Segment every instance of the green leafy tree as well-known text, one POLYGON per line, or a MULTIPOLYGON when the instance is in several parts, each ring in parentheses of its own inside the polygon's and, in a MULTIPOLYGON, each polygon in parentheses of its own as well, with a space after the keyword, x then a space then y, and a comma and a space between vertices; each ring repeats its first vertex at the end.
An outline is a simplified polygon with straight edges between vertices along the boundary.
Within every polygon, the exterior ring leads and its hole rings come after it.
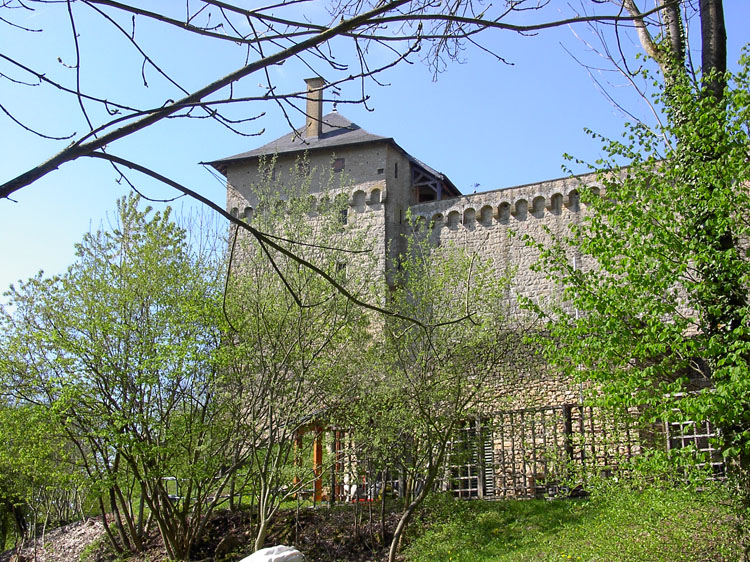
MULTIPOLYGON (((633 17, 641 46, 660 73, 654 114, 662 120, 657 128, 629 125, 621 141, 603 140, 607 157, 596 163, 598 186, 581 197, 589 205, 588 218, 553 248, 543 248, 542 267, 563 284, 568 306, 555 311, 548 351, 550 359, 572 375, 594 382, 593 388, 611 405, 640 407, 646 419, 711 420, 720 431, 717 441, 729 467, 740 499, 742 521, 750 511, 750 411, 748 407, 748 238, 746 214, 748 191, 748 57, 743 54, 737 74, 727 74, 727 42, 722 0, 705 0, 692 7, 683 2, 658 2, 663 9, 659 20, 642 17, 636 2, 623 0, 622 5, 633 17), (692 65, 691 42, 700 47, 700 66, 692 65), (691 19, 700 23, 700 33, 687 33, 691 19)), ((633 83, 636 77, 620 51, 619 68, 633 83)), ((750 558, 750 544, 745 533, 745 559, 750 558)), ((643 71, 642 76, 649 83, 654 77, 643 71)))
POLYGON ((405 252, 394 275, 394 286, 389 295, 388 307, 406 317, 416 319, 419 323, 390 317, 384 320, 384 335, 377 354, 379 361, 362 382, 360 440, 367 444, 361 454, 374 458, 385 468, 392 467, 402 474, 403 510, 390 544, 389 560, 395 561, 403 534, 413 514, 444 477, 452 443, 462 423, 481 415, 497 400, 495 384, 506 370, 520 341, 518 318, 511 318, 507 292, 508 278, 500 275, 491 262, 482 262, 467 252, 452 246, 434 248, 423 230, 408 237, 405 252))
POLYGON ((116 550, 141 550, 148 519, 157 525, 170 558, 187 559, 233 470, 226 454, 236 438, 220 401, 215 354, 222 340, 219 319, 221 287, 214 257, 197 254, 187 243, 186 232, 171 220, 169 211, 161 213, 138 209, 139 198, 132 196, 119 201, 116 225, 85 236, 77 250, 77 260, 64 275, 46 280, 39 276, 9 291, 9 304, 2 314, 2 388, 19 407, 34 406, 72 444, 98 498, 99 509, 115 525, 104 525, 116 550), (179 493, 168 485, 179 482, 179 493))
POLYGON ((568 373, 590 381, 608 403, 620 406, 639 406, 648 419, 711 420, 720 430, 720 450, 733 467, 743 495, 748 499, 747 472, 750 467, 750 320, 747 303, 750 278, 748 205, 750 173, 749 151, 750 81, 747 56, 743 56, 740 71, 733 76, 710 74, 697 84, 675 74, 658 98, 666 118, 664 125, 654 130, 639 126, 628 127, 621 141, 604 140, 607 157, 598 163, 597 186, 581 194, 588 207, 585 219, 554 247, 543 248, 541 266, 562 283, 567 307, 557 310, 550 328, 549 357, 568 373), (716 84, 727 84, 717 97, 716 84))
POLYGON ((313 486, 324 467, 309 464, 311 439, 301 439, 302 433, 320 431, 352 398, 353 387, 346 384, 360 349, 370 339, 366 314, 319 275, 296 261, 303 259, 331 277, 352 294, 362 297, 369 289, 373 256, 365 245, 367 228, 353 217, 342 224, 342 213, 347 211, 348 198, 343 192, 324 188, 314 198, 310 193, 311 174, 304 159, 297 163, 289 181, 282 187, 273 176, 274 161, 261 162, 262 180, 252 187, 253 209, 252 225, 272 236, 277 243, 295 255, 297 259, 236 231, 230 279, 227 285, 226 310, 231 327, 224 350, 224 377, 246 440, 236 457, 244 465, 242 483, 233 492, 250 496, 256 516, 255 549, 263 548, 270 521, 282 503, 313 486))
POLYGON ((86 494, 81 471, 74 463, 73 452, 58 427, 48 423, 48 418, 40 407, 34 404, 16 405, 4 402, 0 408, 0 550, 43 533, 47 526, 60 524, 79 516, 82 512, 86 494))

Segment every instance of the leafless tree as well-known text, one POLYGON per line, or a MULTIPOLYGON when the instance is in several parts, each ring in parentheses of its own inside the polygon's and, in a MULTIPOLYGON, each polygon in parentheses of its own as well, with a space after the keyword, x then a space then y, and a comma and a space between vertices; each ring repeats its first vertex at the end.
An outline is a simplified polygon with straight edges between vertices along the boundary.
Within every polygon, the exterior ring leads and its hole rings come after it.
MULTIPOLYGON (((491 31, 525 35, 575 23, 595 22, 633 26, 664 6, 630 15, 618 5, 608 6, 610 13, 577 14, 561 19, 549 0, 519 0, 487 5, 475 0, 458 0, 446 3, 423 0, 334 0, 325 7, 310 0, 279 0, 257 7, 239 1, 197 0, 157 5, 111 0, 1 0, 0 24, 12 33, 21 33, 32 44, 46 33, 56 32, 67 26, 69 55, 57 53, 66 46, 57 45, 41 60, 55 63, 39 63, 29 48, 0 50, 0 78, 13 95, 0 100, 0 111, 26 133, 44 137, 57 152, 13 178, 0 179, 0 200, 12 198, 13 194, 64 165, 80 159, 103 159, 111 163, 119 180, 137 189, 127 174, 143 174, 203 203, 271 247, 281 245, 198 194, 198 190, 178 183, 153 160, 136 162, 124 156, 126 139, 147 143, 150 129, 171 119, 211 120, 241 136, 261 135, 264 114, 270 103, 280 109, 290 125, 295 114, 303 114, 304 91, 282 91, 273 81, 272 67, 296 59, 313 74, 325 77, 323 100, 367 105, 371 87, 379 85, 383 70, 420 57, 436 74, 462 55, 466 46, 476 46, 503 62, 503 54, 492 51, 482 43, 491 31), (25 96, 35 89, 52 91, 61 104, 77 107, 78 132, 57 132, 50 123, 36 123, 22 112, 25 96), (234 62, 234 69, 215 79, 208 78, 218 63, 202 69, 192 54, 208 45, 221 45, 234 62), (124 89, 95 77, 123 64, 123 74, 133 60, 140 61, 134 74, 124 77, 128 84, 144 86, 124 89), (165 36, 170 42, 169 61, 162 55, 165 36), (53 22, 47 27, 35 27, 40 20, 53 22), (252 89, 261 82, 262 90, 252 89)), ((287 245, 284 251, 294 256, 294 247, 287 245)))
MULTIPOLYGON (((578 16, 590 18, 586 23, 594 39, 585 39, 582 34, 576 34, 602 63, 592 64, 575 54, 570 53, 577 61, 588 69, 590 77, 596 82, 601 92, 620 110, 634 121, 643 121, 639 116, 620 103, 614 92, 613 82, 599 78, 612 72, 623 79, 650 105, 652 100, 648 90, 653 81, 644 78, 643 69, 649 67, 644 58, 637 59, 636 52, 644 53, 668 86, 678 79, 686 79, 697 85, 706 76, 716 75, 707 86, 715 96, 721 97, 721 91, 725 85, 720 76, 727 70, 727 35, 724 17, 723 0, 656 0, 652 3, 633 0, 612 0, 602 3, 581 0, 575 12, 578 16), (620 21, 598 23, 595 17, 602 9, 603 4, 608 11, 614 4, 623 13, 633 18, 624 25, 620 21)), ((661 122, 663 116, 658 109, 651 106, 654 120, 661 122)))
MULTIPOLYGON (((442 3, 414 0, 367 2, 359 0, 336 0, 323 12, 309 0, 285 0, 258 7, 246 7, 240 1, 197 0, 147 7, 113 0, 3 0, 0 24, 27 32, 29 41, 49 30, 34 27, 34 11, 55 10, 54 26, 69 26, 73 60, 58 59, 58 67, 37 69, 22 56, 0 51, 1 79, 14 90, 14 98, 1 100, 0 111, 25 130, 65 145, 58 153, 0 185, 0 198, 5 198, 63 165, 83 157, 106 158, 116 150, 117 142, 127 137, 144 136, 150 127, 168 118, 211 119, 243 136, 262 133, 259 123, 269 102, 280 107, 289 122, 306 94, 302 91, 282 92, 274 84, 268 68, 298 58, 314 74, 326 77, 325 95, 331 100, 345 82, 357 82, 357 95, 334 100, 340 103, 368 103, 368 90, 383 70, 419 55, 435 73, 460 56, 463 48, 470 43, 488 51, 480 42, 490 29, 526 35, 548 28, 589 21, 634 23, 654 12, 623 13, 616 5, 611 14, 575 15, 571 18, 544 20, 549 2, 524 0, 487 6, 471 0, 442 3), (184 86, 196 78, 170 72, 151 50, 154 33, 162 36, 173 29, 175 41, 196 39, 228 44, 241 62, 232 72, 194 88, 184 86), (172 89, 168 99, 122 91, 88 79, 98 69, 85 67, 93 57, 89 49, 107 49, 118 35, 130 45, 131 52, 112 52, 103 64, 116 65, 132 55, 141 62, 138 80, 148 89, 149 79, 164 81, 172 89), (79 108, 83 132, 56 134, 45 125, 24 122, 18 115, 24 87, 56 89, 61 96, 74 98, 79 108), (246 80, 262 80, 265 90, 261 96, 244 95, 246 80), (354 53, 352 65, 339 62, 338 53, 354 53), (373 49, 388 53, 390 58, 377 57, 380 64, 374 64, 373 49), (528 11, 538 12, 539 22, 529 24, 528 11), (103 37, 102 44, 90 44, 89 36, 103 37), (68 71, 58 80, 60 64, 68 71), (232 106, 242 106, 242 118, 232 106)), ((120 171, 129 166, 109 158, 120 171)), ((151 163, 139 163, 153 172, 151 163)), ((498 60, 504 60, 501 53, 492 53, 498 60)), ((175 48, 182 57, 190 56, 175 48)))

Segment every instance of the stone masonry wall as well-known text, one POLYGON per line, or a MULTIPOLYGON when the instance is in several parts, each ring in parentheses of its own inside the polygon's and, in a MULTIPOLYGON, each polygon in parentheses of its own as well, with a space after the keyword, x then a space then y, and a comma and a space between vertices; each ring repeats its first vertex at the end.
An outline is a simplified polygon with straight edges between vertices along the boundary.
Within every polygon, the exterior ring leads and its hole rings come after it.
MULTIPOLYGON (((334 154, 327 152, 313 152, 301 159, 299 154, 281 155, 276 158, 274 180, 282 187, 292 182, 309 181, 311 194, 316 198, 325 197, 334 198, 343 192, 348 204, 347 222, 350 229, 366 230, 370 247, 378 265, 373 273, 381 278, 385 275, 387 243, 385 237, 386 229, 386 203, 388 196, 386 162, 387 145, 374 144, 363 147, 343 147, 334 154), (344 158, 344 169, 340 172, 333 172, 332 165, 336 158, 344 158), (309 176, 300 179, 299 162, 306 162, 309 176)), ((241 218, 251 219, 256 200, 253 194, 253 187, 266 180, 259 168, 259 161, 255 159, 228 167, 227 209, 233 214, 241 218)))
MULTIPOLYGON (((402 153, 384 144, 366 147, 350 147, 339 152, 345 160, 346 185, 323 193, 312 191, 315 197, 345 194, 348 202, 347 229, 364 230, 377 262, 371 278, 381 280, 387 274, 389 258, 399 251, 403 233, 407 232, 406 215, 408 209, 414 217, 421 217, 434 244, 454 244, 478 253, 482 259, 492 260, 500 273, 509 270, 513 273, 509 300, 513 303, 519 295, 538 301, 559 299, 560 292, 553 282, 530 268, 538 259, 537 252, 524 241, 525 234, 541 242, 549 241, 551 233, 558 236, 567 234, 570 225, 580 222, 586 211, 578 199, 581 186, 594 180, 593 175, 567 178, 413 205, 409 162, 402 153)), ((499 373, 493 386, 497 399, 497 409, 512 409, 575 403, 580 401, 581 387, 551 370, 533 349, 522 349, 507 372, 499 373)), ((228 177, 227 208, 237 216, 244 217, 253 204, 252 184, 262 179, 256 162, 230 167, 228 177)), ((321 155, 309 157, 312 174, 330 170, 331 155, 321 155)), ((286 156, 277 161, 278 174, 290 173, 297 157, 286 156)), ((588 268, 591 264, 581 263, 581 258, 571 253, 567 259, 575 260, 577 267, 588 268)))
MULTIPOLYGON (((512 271, 510 302, 512 307, 517 297, 522 296, 537 302, 560 302, 560 288, 542 273, 533 271, 531 267, 538 259, 538 252, 524 241, 524 236, 529 236, 538 241, 549 242, 551 235, 562 236, 568 233, 570 225, 581 222, 586 208, 580 203, 579 192, 582 186, 594 182, 594 176, 590 175, 555 180, 469 195, 457 198, 414 205, 410 208, 412 215, 421 218, 435 245, 453 244, 475 252, 483 259, 492 261, 499 272, 512 271)), ((532 407, 553 406, 580 402, 582 390, 579 385, 554 372, 532 348, 523 348, 512 360, 507 372, 498 374, 494 386, 498 411, 532 407)), ((575 262, 576 267, 588 268, 592 265, 581 261, 581 257, 571 252, 567 259, 575 262)))
MULTIPOLYGON (((276 157, 273 178, 281 187, 300 181, 300 175, 304 175, 313 193, 326 189, 333 190, 365 182, 382 181, 386 179, 386 156, 387 148, 385 144, 372 143, 364 146, 353 145, 338 148, 335 152, 323 151, 313 151, 306 153, 281 154, 276 157), (339 172, 334 172, 334 164, 337 159, 343 159, 343 167, 339 172)), ((228 185, 252 204, 252 196, 253 186, 267 180, 260 171, 258 158, 234 163, 227 168, 228 185)), ((269 155, 268 159, 269 163, 274 155, 269 155)))
MULTIPOLYGON (((570 225, 580 222, 585 211, 578 198, 581 186, 594 181, 594 176, 589 175, 561 179, 468 195, 462 197, 420 204, 411 206, 412 215, 423 218, 436 245, 451 243, 477 253, 484 259, 493 260, 498 271, 510 270, 513 275, 513 293, 536 301, 547 299, 557 300, 559 289, 542 274, 532 270, 531 266, 538 260, 538 253, 525 242, 524 235, 541 242, 548 242, 551 235, 562 236, 568 233, 570 225)), ((567 257, 578 267, 590 267, 588 263, 581 263, 581 257, 572 253, 567 257)))

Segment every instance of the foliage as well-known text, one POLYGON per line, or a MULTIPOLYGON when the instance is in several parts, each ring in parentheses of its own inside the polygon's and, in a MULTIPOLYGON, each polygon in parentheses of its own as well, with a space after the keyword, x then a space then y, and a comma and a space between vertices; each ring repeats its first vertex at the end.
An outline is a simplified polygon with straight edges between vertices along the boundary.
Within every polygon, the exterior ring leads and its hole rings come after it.
MULTIPOLYGON (((234 405, 233 415, 246 439, 236 456, 242 464, 243 480, 237 479, 232 494, 249 494, 256 517, 255 548, 262 548, 270 520, 283 502, 310 488, 323 467, 311 467, 308 461, 313 440, 302 435, 321 431, 352 398, 353 387, 346 382, 359 354, 369 341, 368 322, 362 310, 334 289, 320 276, 296 261, 256 240, 233 232, 236 241, 226 297, 226 310, 232 330, 227 335, 228 344, 222 348, 224 380, 234 405)), ((311 178, 317 175, 304 159, 296 163, 289 175, 293 179, 282 186, 274 173, 275 160, 261 162, 261 181, 251 187, 252 224, 289 248, 297 257, 313 263, 357 296, 369 290, 373 254, 365 249, 367 228, 353 219, 342 225, 342 214, 348 210, 348 198, 341 192, 322 186, 319 192, 311 196, 311 178)))
MULTIPOLYGON (((297 434, 314 424, 324 424, 350 396, 345 380, 347 366, 340 357, 356 358, 353 342, 367 342, 367 320, 360 309, 336 292, 319 276, 280 252, 243 237, 234 247, 234 260, 226 288, 219 283, 220 263, 215 255, 200 254, 187 241, 188 233, 173 222, 169 215, 140 210, 137 196, 118 203, 118 225, 86 236, 78 248, 78 260, 64 276, 48 279, 38 276, 9 293, 10 303, 3 315, 3 394, 13 401, 0 414, 29 420, 23 440, 13 429, 20 425, 4 424, 2 437, 11 444, 0 456, 6 470, 0 483, 15 503, 39 496, 39 485, 22 488, 20 474, 36 483, 46 476, 41 463, 51 460, 57 478, 63 451, 76 458, 74 474, 85 474, 103 514, 107 512, 115 523, 106 529, 116 551, 141 551, 151 520, 158 526, 170 558, 186 559, 215 507, 225 496, 238 508, 244 494, 259 514, 256 543, 262 547, 268 522, 280 503, 311 483, 314 476, 305 463, 297 465, 297 434), (27 455, 17 455, 21 447, 33 448, 27 455)), ((300 173, 296 186, 279 186, 271 177, 274 162, 268 162, 266 182, 254 188, 255 220, 280 243, 294 245, 296 255, 314 263, 357 294, 370 289, 370 269, 356 262, 371 263, 371 253, 361 251, 367 228, 343 229, 340 218, 347 202, 335 193, 321 192, 314 209, 309 194, 309 174, 300 173), (288 242, 293 238, 305 239, 305 245, 288 242)), ((67 485, 58 478, 58 490, 67 485)))
POLYGON ((5 404, 0 407, 0 551, 34 534, 38 526, 56 525, 77 518, 84 509, 85 494, 80 471, 74 466, 72 449, 56 428, 47 424, 42 409, 35 405, 14 406, 5 404), (12 540, 10 531, 14 531, 16 540, 12 540))
POLYGON ((36 409, 46 432, 62 437, 75 451, 79 470, 85 470, 102 512, 113 514, 118 538, 106 527, 116 549, 140 550, 146 526, 145 507, 158 526, 170 556, 179 560, 187 556, 225 481, 215 479, 227 471, 224 451, 233 438, 216 396, 217 386, 214 353, 220 342, 218 318, 219 288, 212 256, 197 255, 187 244, 185 231, 172 222, 168 209, 164 214, 138 210, 139 199, 133 195, 118 202, 118 222, 109 229, 86 235, 77 248, 77 260, 63 276, 46 279, 40 275, 9 291, 9 305, 2 315, 2 391, 12 398, 14 407, 36 409), (166 477, 176 478, 182 485, 178 504, 170 498, 166 477))
POLYGON ((692 488, 661 486, 634 487, 621 482, 602 483, 590 500, 545 500, 489 502, 475 501, 466 502, 442 496, 427 504, 413 528, 415 536, 405 553, 408 561, 543 561, 628 562, 644 560, 670 562, 713 562, 737 560, 739 552, 729 500, 725 489, 710 486, 697 494, 692 488))
POLYGON ((376 470, 401 476, 403 512, 391 542, 390 559, 394 559, 402 534, 415 510, 427 496, 441 477, 459 426, 480 413, 495 396, 492 382, 508 361, 519 340, 518 328, 509 317, 506 299, 507 278, 498 275, 492 262, 481 262, 468 252, 452 246, 434 247, 424 229, 419 229, 416 223, 394 273, 388 303, 391 310, 418 321, 422 325, 392 317, 385 320, 383 341, 372 351, 373 366, 361 378, 359 395, 367 398, 358 405, 357 440, 366 444, 359 454, 375 460, 376 470))
POLYGON ((541 267, 562 284, 564 305, 553 312, 547 344, 548 357, 566 372, 593 382, 609 405, 642 407, 646 418, 710 420, 722 429, 722 452, 729 457, 750 453, 750 379, 747 375, 750 344, 746 294, 750 277, 747 242, 750 230, 746 215, 750 196, 747 186, 750 179, 748 121, 750 109, 748 59, 745 55, 740 73, 729 78, 723 101, 686 81, 676 80, 657 101, 661 102, 667 122, 656 130, 631 125, 620 140, 603 142, 608 157, 596 163, 596 183, 581 194, 588 207, 585 218, 553 247, 542 248, 541 267))

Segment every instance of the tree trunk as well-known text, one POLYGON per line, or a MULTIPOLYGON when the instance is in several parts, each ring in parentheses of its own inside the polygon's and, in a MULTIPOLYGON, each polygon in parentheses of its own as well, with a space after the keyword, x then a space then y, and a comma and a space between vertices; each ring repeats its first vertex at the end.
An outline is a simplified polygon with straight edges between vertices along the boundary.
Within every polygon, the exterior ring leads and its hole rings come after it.
POLYGON ((727 60, 726 43, 727 39, 723 9, 723 0, 700 0, 701 37, 702 41, 702 74, 704 78, 711 76, 710 80, 705 85, 717 100, 721 99, 726 83, 723 76, 727 68, 727 60), (714 72, 719 75, 710 76, 714 72))
POLYGON ((5 548, 8 532, 8 511, 4 510, 0 510, 0 552, 1 552, 7 549, 5 548))
POLYGON ((125 515, 125 523, 127 527, 127 530, 133 543, 133 549, 137 552, 142 551, 143 547, 139 532, 134 523, 132 516, 132 512, 128 509, 129 503, 123 495, 119 486, 115 485, 114 488, 116 494, 125 515))
POLYGON ((137 529, 139 540, 145 536, 144 525, 145 496, 147 492, 145 483, 142 482, 140 486, 139 508, 138 513, 137 529))
POLYGON ((395 562, 397 554, 400 548, 401 539, 406 528, 415 510, 420 506, 427 494, 427 486, 425 486, 412 503, 407 506, 400 519, 393 534, 389 550, 388 562, 395 562))
MULTIPOLYGON (((669 3, 664 7, 663 18, 669 45, 669 55, 675 67, 684 68, 686 50, 685 45, 684 29, 679 4, 673 3, 669 3)), ((664 0, 662 0, 662 5, 664 4, 664 0)))
MULTIPOLYGON (((416 510, 423 502, 432 488, 443 462, 437 462, 430 470, 422 488, 411 503, 407 507, 404 511, 397 525, 392 538, 389 553, 388 562, 395 562, 397 554, 401 546, 401 542, 403 534, 411 518, 416 510)), ((440 453, 438 458, 441 460, 444 452, 444 444, 443 449, 440 453)))
POLYGON ((271 484, 263 481, 260 487, 260 491, 258 499, 258 528, 255 541, 254 550, 255 551, 262 549, 267 535, 269 523, 269 498, 270 490, 268 489, 271 484))
POLYGON ((259 519, 258 530, 254 545, 254 551, 257 551, 263 548, 267 534, 268 530, 268 519, 263 515, 259 513, 260 521, 259 519))
POLYGON ((115 524, 123 549, 133 552, 133 548, 129 540, 123 524, 119 508, 118 507, 114 487, 110 487, 109 492, 110 507, 114 518, 115 524))
POLYGON ((107 512, 101 495, 99 495, 98 500, 101 515, 104 529, 109 539, 110 543, 114 551, 119 554, 123 553, 123 548, 118 542, 112 531, 108 522, 107 521, 107 512))
POLYGON ((236 475, 232 475, 230 482, 228 496, 229 494, 229 508, 231 512, 237 511, 237 506, 235 502, 236 484, 236 475))
POLYGON ((25 516, 22 509, 19 506, 19 502, 15 502, 12 500, 8 502, 9 509, 13 517, 15 527, 20 537, 25 537, 28 533, 28 524, 25 516))
POLYGON ((381 530, 381 544, 384 546, 386 543, 387 538, 386 531, 386 496, 387 498, 386 489, 386 472, 384 469, 381 473, 382 485, 382 498, 380 514, 381 530))

